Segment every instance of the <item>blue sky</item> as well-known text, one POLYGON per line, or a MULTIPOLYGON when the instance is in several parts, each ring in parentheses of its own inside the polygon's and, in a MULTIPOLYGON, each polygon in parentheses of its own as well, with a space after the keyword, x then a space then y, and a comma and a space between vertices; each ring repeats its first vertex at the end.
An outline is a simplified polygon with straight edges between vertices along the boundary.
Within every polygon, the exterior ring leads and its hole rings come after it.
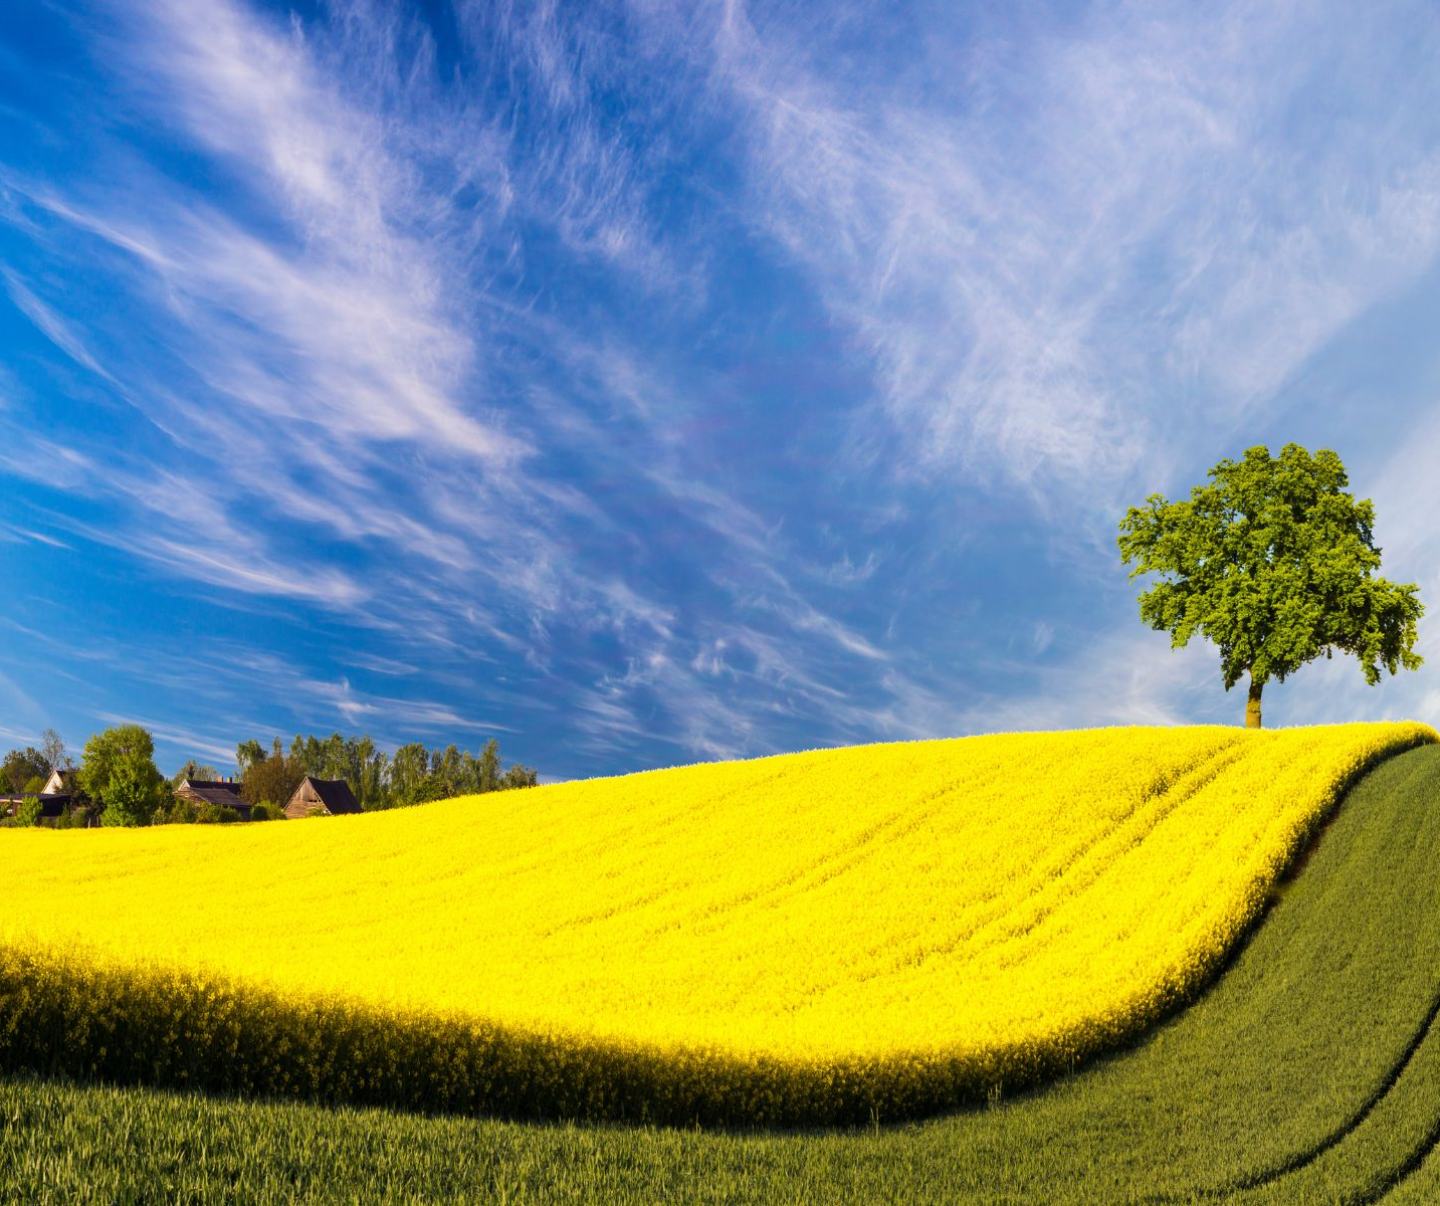
MULTIPOLYGON (((378 3, 264 5, 247 0, 25 1, 0 7, 0 567, 0 744, 28 741, 53 724, 72 746, 117 719, 151 726, 167 771, 190 754, 223 765, 238 739, 337 730, 472 748, 496 734, 505 753, 558 778, 860 741, 1091 724, 1239 720, 1244 700, 1222 692, 1215 654, 1144 630, 1113 544, 1116 520, 1151 490, 1182 494, 1216 461, 1258 443, 1335 447, 1377 510, 1387 572, 1440 608, 1440 339, 1440 16, 1431 4, 866 5, 378 3)), ((1440 650, 1422 624, 1426 669, 1368 689, 1353 662, 1319 663, 1265 695, 1270 724, 1404 715, 1440 722, 1440 650)))

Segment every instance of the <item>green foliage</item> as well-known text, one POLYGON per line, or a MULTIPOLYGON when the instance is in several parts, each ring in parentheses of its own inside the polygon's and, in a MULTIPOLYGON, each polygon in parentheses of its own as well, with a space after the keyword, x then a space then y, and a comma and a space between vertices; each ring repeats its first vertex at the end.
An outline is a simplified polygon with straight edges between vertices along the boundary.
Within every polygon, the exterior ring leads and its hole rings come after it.
POLYGON ((245 801, 255 804, 265 801, 280 801, 282 806, 287 803, 307 773, 304 763, 298 758, 281 752, 280 743, 276 738, 272 752, 268 757, 248 761, 242 778, 240 795, 245 801))
POLYGON ((198 819, 198 806, 194 801, 184 797, 172 796, 166 805, 155 813, 152 824, 184 824, 195 823, 198 819))
POLYGON ((43 805, 38 796, 30 796, 17 807, 16 814, 16 821, 20 826, 31 827, 38 825, 41 817, 43 805))
POLYGON ((390 765, 389 790, 390 802, 394 804, 411 804, 437 798, 433 793, 433 788, 427 781, 429 776, 430 758, 427 749, 420 743, 411 743, 397 748, 390 765))
POLYGON ((236 761, 242 777, 251 765, 264 759, 266 755, 263 748, 259 742, 253 739, 238 743, 236 751, 236 761))
POLYGON ((37 775, 28 780, 24 786, 23 791, 26 794, 40 794, 44 788, 46 780, 40 776, 37 775))
MULTIPOLYGON (((91 995, 36 996, 36 981, 0 980, 26 1015, 0 1034, 0 1064, 113 1082, 90 1087, 17 1075, 0 1082, 0 1201, 131 1201, 153 1196, 155 1185, 177 1200, 1036 1202, 1185 1201, 1368 1202, 1395 1186, 1392 1200, 1431 1203, 1440 1187, 1440 1024, 1425 1026, 1436 1003, 1435 967, 1440 965, 1440 901, 1432 871, 1440 857, 1440 808, 1419 806, 1440 796, 1440 748, 1430 746, 1384 763, 1355 789, 1307 863, 1216 987, 1142 1044, 1080 1070, 1051 1088, 920 1124, 806 1132, 719 1132, 692 1127, 547 1125, 233 1099, 262 1087, 242 1073, 217 1074, 219 1052, 238 1051, 277 1063, 275 1092, 304 1096, 346 1068, 308 1040, 290 1009, 241 1011, 225 989, 176 1017, 178 1044, 160 1023, 140 1027, 138 1050, 114 1041, 125 1025, 91 995), (226 1097, 114 1088, 113 1083, 211 1084, 226 1097), (276 1039, 300 1033, 293 1067, 282 1077, 276 1039)), ((342 1096, 365 1101, 368 1087, 357 1079, 342 1096)))
POLYGON ((1256 724, 1261 690, 1270 679, 1280 681, 1313 659, 1337 651, 1356 656, 1367 682, 1377 684, 1382 673, 1419 668, 1422 659, 1412 651, 1423 609, 1415 584, 1397 585, 1377 576, 1381 552, 1373 540, 1373 503, 1353 498, 1341 460, 1333 451, 1310 452, 1290 443, 1273 459, 1266 447, 1251 447, 1240 462, 1226 459, 1209 472, 1210 483, 1194 487, 1188 500, 1172 502, 1157 494, 1129 510, 1120 525, 1119 549, 1132 574, 1158 573, 1162 579, 1139 596, 1141 619, 1153 628, 1172 633, 1172 647, 1183 647, 1198 633, 1218 646, 1226 691, 1248 675, 1256 724))
POLYGON ((538 772, 534 769, 518 764, 513 764, 500 779, 499 788, 505 790, 538 786, 538 772))
MULTIPOLYGON (((271 819, 284 816, 283 808, 306 775, 347 781, 364 810, 380 809, 470 794, 536 785, 539 776, 533 769, 517 764, 503 770, 497 741, 490 739, 477 757, 452 745, 434 751, 417 742, 400 747, 392 760, 368 736, 347 738, 337 733, 325 739, 297 734, 287 754, 277 737, 268 756, 256 739, 237 744, 237 761, 241 771, 241 797, 248 802, 275 804, 271 819)), ((189 759, 169 782, 145 770, 153 767, 153 742, 141 727, 130 725, 99 733, 87 743, 77 787, 105 810, 105 824, 188 823, 198 819, 195 806, 170 799, 170 788, 187 779, 217 779, 216 768, 189 759)), ((11 750, 0 770, 0 786, 7 776, 23 775, 10 790, 18 795, 33 776, 50 773, 41 751, 11 750)), ((46 748, 63 758, 63 744, 54 733, 46 748)))
POLYGON ((252 806, 250 814, 250 821, 285 820, 286 815, 282 807, 272 803, 263 801, 252 806))
POLYGON ((133 759, 125 759, 117 764, 106 786, 103 801, 102 824, 109 826, 133 826, 149 824, 158 804, 158 783, 147 774, 144 765, 133 759))
POLYGON ((497 739, 491 738, 486 743, 481 752, 477 778, 477 790, 481 792, 496 790, 500 787, 501 764, 497 739))
POLYGON ((79 778, 82 789, 101 807, 102 824, 124 826, 147 825, 163 800, 161 788, 164 781, 153 761, 154 747, 150 734, 139 725, 121 725, 92 736, 85 746, 79 778))
POLYGON ((498 742, 491 738, 476 756, 452 746, 432 750, 417 742, 403 745, 390 758, 367 736, 346 738, 337 732, 326 738, 296 735, 286 756, 276 739, 269 758, 258 759, 259 741, 246 741, 236 748, 243 769, 242 794, 246 800, 277 800, 283 808, 304 776, 346 781, 364 810, 377 810, 490 791, 537 785, 537 771, 518 764, 502 770, 498 742))
POLYGON ((241 816, 237 809, 229 805, 206 802, 197 807, 196 822, 202 824, 226 824, 240 822, 241 816))
POLYGON ((49 776, 50 768, 42 752, 32 747, 10 750, 0 764, 0 788, 7 794, 19 794, 26 790, 26 784, 38 777, 43 782, 49 776))

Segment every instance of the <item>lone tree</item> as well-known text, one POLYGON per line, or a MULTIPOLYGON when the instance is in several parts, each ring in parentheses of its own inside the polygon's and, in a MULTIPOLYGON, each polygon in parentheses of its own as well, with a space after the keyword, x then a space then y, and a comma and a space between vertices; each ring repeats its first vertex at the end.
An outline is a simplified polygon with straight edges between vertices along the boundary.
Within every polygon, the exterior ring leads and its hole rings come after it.
POLYGON ((161 801, 163 778, 153 762, 154 747, 151 735, 139 725, 128 724, 114 727, 93 736, 85 744, 79 777, 82 788, 102 809, 102 824, 127 826, 148 825, 161 801))
POLYGON ((1280 681, 1323 653, 1328 659, 1336 650, 1356 656, 1368 684, 1377 684, 1383 670, 1418 669, 1423 660, 1412 651, 1423 609, 1416 584, 1398 585, 1376 575, 1382 551, 1373 542, 1374 505, 1347 492, 1348 479, 1339 455, 1326 449, 1313 454, 1292 442, 1273 459, 1265 446, 1249 448, 1241 461, 1224 460, 1209 472, 1210 483, 1194 487, 1188 500, 1172 502, 1157 494, 1129 510, 1120 524, 1119 548, 1125 564, 1135 564, 1130 577, 1154 572, 1163 578, 1139 596, 1141 619, 1155 629, 1172 633, 1172 648, 1184 647, 1197 632, 1219 647, 1225 690, 1249 675, 1246 727, 1260 727, 1262 689, 1271 678, 1280 681))

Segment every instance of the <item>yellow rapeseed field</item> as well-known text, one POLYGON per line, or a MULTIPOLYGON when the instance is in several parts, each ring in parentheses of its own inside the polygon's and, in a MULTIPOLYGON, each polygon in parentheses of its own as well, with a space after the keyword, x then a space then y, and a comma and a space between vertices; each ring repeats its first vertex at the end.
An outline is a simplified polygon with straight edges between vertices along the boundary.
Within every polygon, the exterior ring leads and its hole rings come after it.
POLYGON ((1053 1073, 1136 1032, 1200 988, 1258 912, 1277 877, 1349 783, 1378 757, 1437 737, 1424 725, 1379 723, 1258 732, 1219 727, 1114 729, 876 745, 674 769, 444 802, 396 812, 258 825, 0 834, 0 1057, 29 1066, 222 1088, 521 1114, 766 1122, 837 1121, 914 1114, 1053 1073))

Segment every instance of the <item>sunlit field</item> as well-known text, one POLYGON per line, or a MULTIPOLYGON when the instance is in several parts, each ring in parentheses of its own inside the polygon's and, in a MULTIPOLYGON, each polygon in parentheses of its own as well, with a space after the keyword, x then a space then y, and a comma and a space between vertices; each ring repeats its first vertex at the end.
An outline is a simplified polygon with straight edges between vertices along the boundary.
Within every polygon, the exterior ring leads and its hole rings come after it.
POLYGON ((856 1201, 1089 1203, 1112 1200, 1377 1201, 1433 1202, 1440 1187, 1440 1033, 1435 968, 1440 965, 1440 806, 1440 745, 1387 759, 1354 788, 1293 876, 1274 886, 1264 919, 1207 992, 1133 1045, 1030 1093, 993 1095, 986 1103, 923 1122, 812 1132, 731 1132, 636 1125, 538 1125, 58 1082, 16 1073, 0 1081, 0 1198, 34 1201, 108 1201, 150 1196, 258 1201, 409 1200, 442 1201, 856 1201))
POLYGON ((1214 727, 1023 734, 849 748, 579 782, 387 813, 267 826, 3 833, 0 854, 8 904, 0 921, 10 1061, 155 1082, 519 1116, 773 1123, 891 1120, 983 1098, 1072 1069, 1094 1053, 1132 1038, 1205 985, 1258 913, 1277 878, 1351 782, 1384 755, 1436 738, 1425 726, 1393 724, 1250 732, 1214 727))

